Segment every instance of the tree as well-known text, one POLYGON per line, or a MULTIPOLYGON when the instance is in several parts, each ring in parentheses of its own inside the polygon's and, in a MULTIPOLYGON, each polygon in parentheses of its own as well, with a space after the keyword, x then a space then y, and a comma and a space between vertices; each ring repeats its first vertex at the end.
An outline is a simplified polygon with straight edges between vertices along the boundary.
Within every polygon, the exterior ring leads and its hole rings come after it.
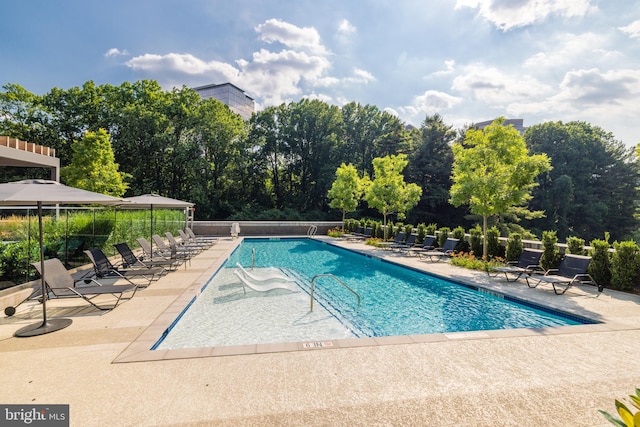
POLYGON ((417 184, 405 182, 402 172, 408 163, 406 155, 402 154, 398 155, 392 155, 373 159, 373 164, 374 176, 372 181, 366 185, 365 195, 365 199, 370 207, 376 209, 383 214, 383 222, 385 233, 384 237, 386 240, 386 231, 387 215, 397 213, 402 220, 404 213, 417 204, 422 193, 422 189, 417 184))
POLYGON ((118 171, 118 165, 115 161, 109 135, 103 128, 96 133, 87 131, 82 139, 72 145, 73 154, 70 166, 62 167, 61 174, 64 181, 70 186, 117 197, 123 196, 128 186, 124 181, 126 175, 118 171))
POLYGON ((584 122, 575 121, 566 123, 550 122, 532 126, 525 131, 524 138, 532 153, 546 153, 551 159, 552 170, 538 177, 540 185, 533 192, 532 208, 546 210, 546 217, 530 221, 529 227, 536 230, 556 229, 561 240, 572 234, 589 241, 609 230, 614 240, 623 240, 638 225, 634 217, 635 205, 633 201, 638 199, 638 163, 632 148, 627 148, 611 134, 598 127, 584 122))
POLYGON ((424 190, 420 201, 412 213, 419 216, 421 221, 445 224, 449 221, 455 220, 453 213, 454 209, 449 203, 449 190, 451 186, 451 172, 453 161, 453 154, 451 144, 457 135, 450 125, 446 125, 440 115, 436 114, 432 116, 427 116, 419 129, 415 129, 415 148, 409 158, 409 163, 407 167, 407 178, 420 186, 424 190))
POLYGON ((469 129, 462 144, 456 143, 453 147, 454 158, 452 178, 453 184, 450 190, 450 201, 456 207, 467 203, 472 213, 483 217, 483 256, 487 257, 487 229, 489 217, 508 212, 515 207, 523 205, 531 199, 530 191, 536 186, 535 176, 550 169, 549 159, 545 154, 530 155, 524 142, 518 131, 511 126, 504 126, 505 119, 501 117, 482 130, 469 129))
POLYGON ((363 191, 362 187, 362 183, 358 175, 356 168, 351 164, 342 163, 340 167, 336 170, 336 179, 333 183, 328 193, 328 197, 332 200, 329 205, 331 208, 340 209, 342 213, 343 228, 345 218, 347 212, 351 212, 355 210, 362 196, 363 191))

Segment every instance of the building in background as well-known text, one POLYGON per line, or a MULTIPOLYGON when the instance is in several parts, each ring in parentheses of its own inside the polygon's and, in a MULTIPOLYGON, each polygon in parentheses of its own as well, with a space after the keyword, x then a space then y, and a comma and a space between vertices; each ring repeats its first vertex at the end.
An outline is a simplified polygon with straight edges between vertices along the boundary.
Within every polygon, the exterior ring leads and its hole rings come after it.
MULTIPOLYGON (((507 126, 511 125, 517 130, 518 130, 521 135, 523 135, 526 129, 523 125, 523 119, 506 119, 504 125, 507 126)), ((472 126, 481 130, 492 123, 493 119, 488 121, 485 121, 476 123, 472 126)))
POLYGON ((245 94, 243 90, 230 83, 225 83, 221 84, 212 84, 193 88, 203 99, 211 98, 215 98, 228 106, 235 113, 239 114, 244 120, 248 120, 255 111, 255 103, 254 99, 245 94))

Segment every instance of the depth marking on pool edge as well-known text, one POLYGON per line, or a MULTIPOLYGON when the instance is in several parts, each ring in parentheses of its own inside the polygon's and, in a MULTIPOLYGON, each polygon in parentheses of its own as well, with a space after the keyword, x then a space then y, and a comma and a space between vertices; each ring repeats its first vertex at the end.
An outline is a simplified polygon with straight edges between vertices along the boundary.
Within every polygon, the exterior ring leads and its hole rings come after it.
POLYGON ((329 347, 333 347, 334 345, 335 344, 331 341, 316 341, 312 342, 307 342, 302 344, 303 348, 306 349, 311 349, 329 347))

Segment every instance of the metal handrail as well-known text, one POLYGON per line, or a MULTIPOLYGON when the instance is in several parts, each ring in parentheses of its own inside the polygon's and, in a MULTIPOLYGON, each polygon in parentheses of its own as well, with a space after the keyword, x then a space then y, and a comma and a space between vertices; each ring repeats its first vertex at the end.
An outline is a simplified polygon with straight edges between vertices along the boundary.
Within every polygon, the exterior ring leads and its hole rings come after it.
POLYGON ((255 264, 255 248, 256 247, 252 248, 252 257, 251 268, 253 271, 255 264))
POLYGON ((335 276, 332 274, 318 274, 312 278, 310 285, 310 311, 313 311, 313 294, 314 290, 315 280, 320 277, 329 277, 333 279, 357 297, 358 307, 360 306, 361 299, 358 293, 356 292, 335 276))
POLYGON ((316 235, 317 231, 317 226, 314 224, 312 224, 309 228, 307 232, 307 236, 310 237, 312 237, 316 235))

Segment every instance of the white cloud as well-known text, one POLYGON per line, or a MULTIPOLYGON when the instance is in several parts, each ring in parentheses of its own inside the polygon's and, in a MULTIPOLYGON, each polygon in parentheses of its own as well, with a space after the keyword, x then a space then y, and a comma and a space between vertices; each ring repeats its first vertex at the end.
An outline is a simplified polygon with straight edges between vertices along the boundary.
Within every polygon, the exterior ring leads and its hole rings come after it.
POLYGON ((358 34, 356 28, 348 19, 342 19, 338 24, 336 32, 334 38, 338 43, 344 46, 349 46, 353 43, 354 35, 358 34))
POLYGON ((110 48, 104 55, 105 57, 109 57, 118 56, 128 55, 129 53, 126 49, 121 51, 119 49, 115 48, 110 48))
POLYGON ((640 70, 611 70, 603 72, 597 69, 571 71, 567 73, 560 85, 560 93, 553 98, 560 102, 574 104, 578 109, 606 106, 618 106, 627 104, 631 101, 636 101, 640 93, 640 70))
POLYGON ((591 32, 580 34, 560 33, 544 41, 544 50, 536 53, 527 59, 523 65, 531 70, 552 69, 564 69, 574 63, 584 64, 587 61, 598 63, 607 63, 622 56, 619 51, 606 49, 610 40, 601 34, 591 32))
POLYGON ((144 71, 154 73, 160 73, 167 71, 174 73, 176 72, 193 75, 208 73, 212 73, 228 79, 236 80, 239 71, 231 65, 222 62, 214 61, 206 62, 190 54, 169 53, 165 55, 147 54, 135 57, 126 62, 126 65, 137 71, 144 71))
POLYGON ((458 105, 462 102, 461 98, 453 96, 443 92, 432 90, 427 90, 422 94, 415 97, 412 101, 411 105, 400 107, 398 110, 404 115, 408 115, 413 120, 420 120, 424 115, 429 114, 441 113, 444 110, 448 110, 458 105))
POLYGON ((618 29, 625 33, 626 33, 632 38, 640 38, 640 20, 637 20, 628 25, 623 27, 619 27, 618 29))
POLYGON ((343 34, 352 34, 357 32, 356 28, 349 20, 345 19, 344 19, 339 23, 338 28, 338 33, 343 34))
MULTIPOLYGON (((354 66, 350 75, 340 76, 329 75, 332 68, 331 53, 321 43, 319 33, 313 28, 303 28, 272 18, 255 27, 260 40, 268 44, 279 43, 286 47, 278 51, 274 51, 262 48, 254 52, 249 60, 245 59, 237 59, 234 65, 218 61, 206 61, 187 53, 171 53, 163 55, 147 53, 133 58, 126 62, 127 66, 136 71, 148 73, 163 84, 180 81, 180 77, 191 76, 191 81, 196 80, 202 84, 228 81, 240 87, 256 98, 258 102, 266 106, 279 104, 307 94, 314 99, 330 99, 332 95, 316 93, 315 88, 344 87, 367 84, 377 79, 371 72, 354 66)), ((343 27, 350 28, 343 20, 343 27)))
POLYGON ((550 16, 555 15, 567 18, 577 17, 581 17, 595 10, 595 7, 590 5, 590 0, 457 0, 455 9, 459 9, 463 7, 478 9, 478 15, 484 18, 493 24, 498 28, 505 31, 515 28, 530 25, 544 20, 550 16))
POLYGON ((278 42, 288 47, 305 50, 320 55, 326 55, 329 53, 321 43, 319 34, 315 28, 307 27, 301 28, 289 23, 276 19, 270 19, 255 27, 255 31, 259 34, 259 39, 269 44, 278 42))
POLYGON ((518 72, 508 73, 494 67, 490 67, 478 63, 463 67, 459 75, 453 80, 452 89, 462 93, 465 98, 471 98, 495 107, 503 106, 512 102, 521 102, 525 100, 538 97, 542 94, 549 93, 551 87, 530 75, 522 74, 518 72))
POLYGON ((427 77, 440 77, 452 74, 455 70, 455 60, 446 60, 445 62, 444 60, 445 70, 440 70, 432 73, 427 77))
POLYGON ((568 71, 553 95, 529 102, 521 103, 513 103, 508 106, 508 112, 517 115, 525 115, 529 117, 540 117, 541 121, 552 120, 577 120, 586 121, 597 125, 602 124, 604 129, 613 133, 618 138, 625 138, 627 143, 638 143, 640 139, 634 131, 633 123, 637 120, 637 100, 640 95, 640 70, 629 69, 602 71, 598 69, 568 71))

